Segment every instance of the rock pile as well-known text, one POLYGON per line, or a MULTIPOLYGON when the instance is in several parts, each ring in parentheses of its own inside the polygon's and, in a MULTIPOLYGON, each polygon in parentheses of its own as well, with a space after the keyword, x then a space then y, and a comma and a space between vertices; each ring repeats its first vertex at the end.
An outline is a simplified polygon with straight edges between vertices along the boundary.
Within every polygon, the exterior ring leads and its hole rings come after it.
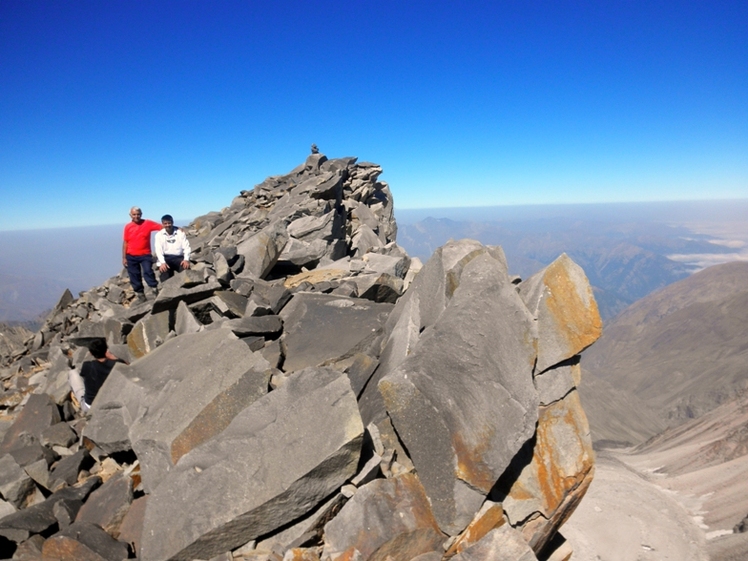
POLYGON ((270 178, 236 198, 228 208, 198 218, 187 228, 196 265, 165 282, 155 300, 138 304, 123 275, 74 298, 68 291, 21 351, 4 352, 0 458, 0 549, 15 559, 168 560, 408 560, 569 559, 558 530, 583 496, 595 469, 587 424, 575 389, 580 381, 579 354, 600 336, 601 322, 585 274, 565 255, 525 282, 510 276, 502 249, 467 240, 447 243, 423 266, 398 246, 389 186, 377 180, 382 168, 350 158, 332 159, 316 153, 287 175, 270 178), (87 358, 87 342, 106 337, 113 352, 131 364, 115 366, 86 417, 71 400, 66 376, 87 358))

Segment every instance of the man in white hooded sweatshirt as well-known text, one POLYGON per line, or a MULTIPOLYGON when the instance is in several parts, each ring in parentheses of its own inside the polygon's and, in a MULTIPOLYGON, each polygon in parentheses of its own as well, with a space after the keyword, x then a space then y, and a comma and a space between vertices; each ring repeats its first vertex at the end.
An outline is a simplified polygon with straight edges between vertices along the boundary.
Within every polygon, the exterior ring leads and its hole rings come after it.
POLYGON ((174 272, 178 272, 190 268, 190 264, 189 260, 191 251, 190 245, 184 232, 182 229, 174 226, 172 216, 167 214, 161 218, 162 229, 155 234, 155 248, 157 259, 157 263, 160 273, 160 282, 164 282, 173 276, 174 272))

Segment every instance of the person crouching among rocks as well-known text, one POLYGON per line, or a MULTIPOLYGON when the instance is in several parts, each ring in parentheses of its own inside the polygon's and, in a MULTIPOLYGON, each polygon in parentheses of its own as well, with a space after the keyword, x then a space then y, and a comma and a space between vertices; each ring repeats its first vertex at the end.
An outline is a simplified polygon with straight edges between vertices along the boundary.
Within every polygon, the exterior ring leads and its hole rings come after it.
POLYGON ((69 372, 69 382, 74 394, 80 405, 81 409, 84 413, 88 412, 98 392, 114 366, 117 362, 128 364, 123 360, 118 358, 110 352, 105 339, 96 339, 89 344, 89 351, 94 358, 94 360, 84 362, 79 375, 75 369, 69 372))
POLYGON ((189 261, 191 250, 189 242, 183 230, 174 226, 172 215, 166 214, 161 219, 161 223, 163 227, 155 236, 155 247, 157 259, 157 265, 160 272, 160 279, 162 283, 172 277, 174 273, 190 268, 190 263, 189 261))

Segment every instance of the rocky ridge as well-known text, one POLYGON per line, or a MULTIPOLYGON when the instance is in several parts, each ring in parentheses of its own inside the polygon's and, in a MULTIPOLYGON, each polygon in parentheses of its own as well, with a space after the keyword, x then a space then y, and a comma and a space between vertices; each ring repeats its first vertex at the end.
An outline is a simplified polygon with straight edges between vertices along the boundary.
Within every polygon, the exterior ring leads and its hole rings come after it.
POLYGON ((584 272, 565 255, 526 281, 510 276, 502 248, 469 240, 449 241, 423 266, 397 245, 392 197, 377 165, 313 154, 300 166, 238 195, 228 208, 199 217, 187 228, 196 264, 163 284, 156 299, 139 305, 122 274, 75 298, 67 291, 37 333, 1 356, 0 537, 1 550, 15 559, 292 560, 570 559, 558 530, 584 495, 595 470, 587 420, 579 402, 580 353, 599 337, 602 323, 584 272), (70 399, 67 372, 89 358, 85 344, 102 336, 128 364, 115 366, 86 417, 70 399))

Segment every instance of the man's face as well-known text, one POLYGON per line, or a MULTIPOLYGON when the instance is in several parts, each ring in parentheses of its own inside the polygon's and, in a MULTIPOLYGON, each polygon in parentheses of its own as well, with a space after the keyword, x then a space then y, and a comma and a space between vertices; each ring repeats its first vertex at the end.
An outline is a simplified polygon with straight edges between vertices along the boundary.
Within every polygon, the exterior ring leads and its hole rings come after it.
POLYGON ((141 211, 137 210, 131 210, 129 214, 133 223, 139 223, 141 219, 142 213, 141 211))
POLYGON ((171 235, 173 232, 173 222, 168 220, 162 220, 162 227, 166 229, 167 233, 171 235))

